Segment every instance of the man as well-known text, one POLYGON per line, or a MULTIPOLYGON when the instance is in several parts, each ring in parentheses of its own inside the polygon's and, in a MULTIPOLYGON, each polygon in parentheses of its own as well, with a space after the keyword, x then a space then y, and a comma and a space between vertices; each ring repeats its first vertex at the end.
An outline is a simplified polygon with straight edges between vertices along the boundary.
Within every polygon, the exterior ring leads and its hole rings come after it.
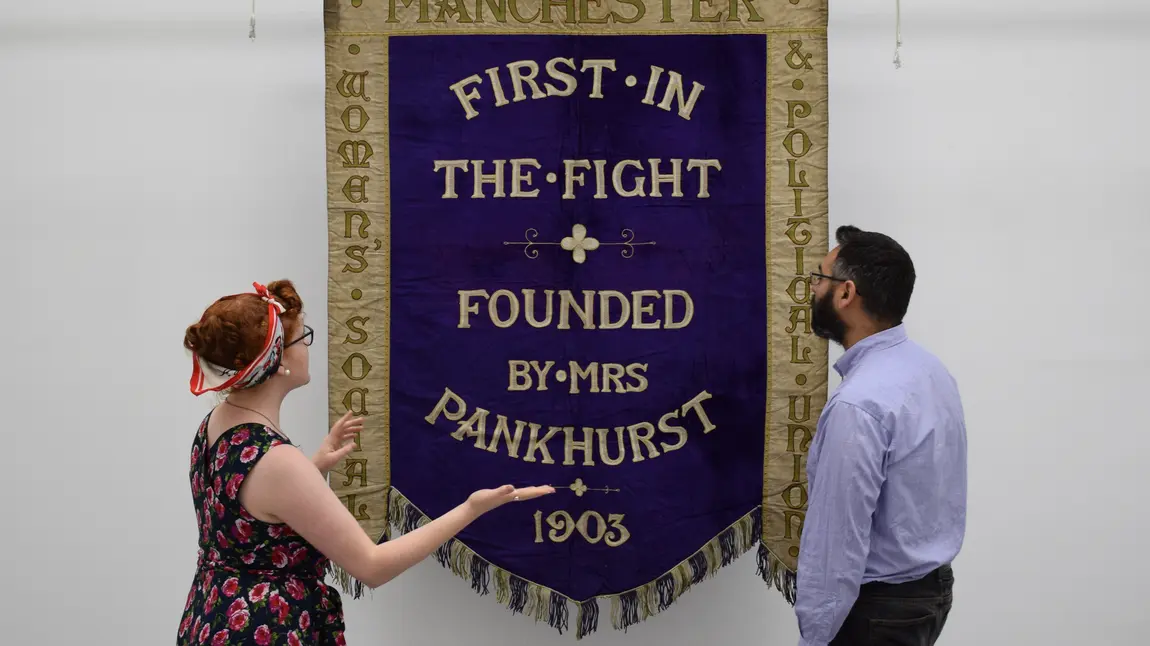
POLYGON ((889 236, 845 225, 836 231, 837 245, 823 260, 819 270, 811 273, 813 300, 811 323, 814 333, 839 344, 846 350, 834 367, 843 380, 823 410, 808 455, 809 504, 801 541, 795 609, 801 634, 800 646, 930 646, 938 639, 951 607, 953 575, 950 564, 961 548, 965 530, 967 445, 964 418, 956 382, 937 358, 909 339, 902 323, 914 288, 915 272, 910 256, 889 236))

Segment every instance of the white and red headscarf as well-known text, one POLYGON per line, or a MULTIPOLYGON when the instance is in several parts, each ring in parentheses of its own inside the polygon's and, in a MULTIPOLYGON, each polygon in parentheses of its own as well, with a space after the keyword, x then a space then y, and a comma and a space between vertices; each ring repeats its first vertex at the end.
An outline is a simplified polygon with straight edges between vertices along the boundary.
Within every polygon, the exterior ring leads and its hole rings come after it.
POLYGON ((255 294, 267 303, 268 331, 261 351, 251 363, 242 370, 222 367, 212 363, 192 352, 193 370, 190 382, 191 392, 196 396, 213 391, 217 392, 235 390, 255 386, 265 381, 279 369, 284 347, 284 329, 280 316, 285 310, 284 306, 274 298, 264 285, 253 283, 255 294))

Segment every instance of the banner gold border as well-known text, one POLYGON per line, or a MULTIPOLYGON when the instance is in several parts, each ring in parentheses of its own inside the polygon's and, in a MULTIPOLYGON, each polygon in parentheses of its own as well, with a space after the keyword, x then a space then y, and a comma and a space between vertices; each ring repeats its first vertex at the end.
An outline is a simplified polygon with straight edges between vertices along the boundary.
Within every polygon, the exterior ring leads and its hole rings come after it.
POLYGON ((813 335, 810 325, 810 271, 816 269, 828 247, 827 139, 829 134, 826 36, 794 32, 767 35, 768 80, 767 93, 767 218, 768 384, 764 455, 762 539, 759 556, 759 574, 793 602, 802 523, 805 517, 807 498, 806 457, 817 419, 827 397, 827 342, 813 335))
POLYGON ((390 179, 388 171, 390 132, 389 116, 388 41, 387 37, 327 37, 326 42, 327 74, 327 127, 329 254, 328 309, 329 347, 329 417, 332 424, 349 409, 366 419, 357 447, 348 457, 342 467, 331 470, 330 485, 374 541, 384 540, 388 529, 388 489, 390 485, 390 381, 390 179))

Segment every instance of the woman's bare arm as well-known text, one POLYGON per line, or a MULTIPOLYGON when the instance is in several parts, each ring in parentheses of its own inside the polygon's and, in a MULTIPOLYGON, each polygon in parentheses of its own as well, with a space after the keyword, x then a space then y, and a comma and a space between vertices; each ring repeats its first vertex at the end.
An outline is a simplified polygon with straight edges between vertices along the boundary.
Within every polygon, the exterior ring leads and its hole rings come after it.
POLYGON ((484 513, 515 499, 525 500, 554 492, 550 487, 515 488, 508 485, 495 489, 477 491, 466 501, 440 517, 405 535, 380 545, 373 542, 330 488, 311 460, 292 445, 280 445, 269 450, 255 465, 241 487, 240 499, 250 513, 273 516, 287 525, 352 576, 372 588, 382 585, 424 559, 484 513))

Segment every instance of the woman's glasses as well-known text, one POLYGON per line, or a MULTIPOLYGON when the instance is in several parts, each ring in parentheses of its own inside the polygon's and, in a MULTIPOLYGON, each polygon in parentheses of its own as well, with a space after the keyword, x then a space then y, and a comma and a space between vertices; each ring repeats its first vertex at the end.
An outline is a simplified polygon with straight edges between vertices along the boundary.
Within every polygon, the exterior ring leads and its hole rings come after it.
POLYGON ((305 346, 309 346, 312 344, 314 337, 314 330, 309 326, 305 324, 303 327, 304 331, 303 335, 287 344, 283 347, 287 348, 299 342, 303 342, 305 346))

